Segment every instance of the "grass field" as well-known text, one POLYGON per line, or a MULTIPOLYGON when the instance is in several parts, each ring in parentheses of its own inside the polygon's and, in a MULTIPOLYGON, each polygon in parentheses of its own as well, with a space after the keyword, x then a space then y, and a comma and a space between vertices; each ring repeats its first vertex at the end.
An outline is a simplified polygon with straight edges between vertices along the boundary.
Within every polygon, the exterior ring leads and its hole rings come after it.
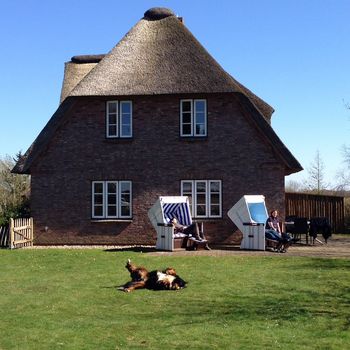
POLYGON ((276 255, 269 257, 245 256, 152 256, 145 253, 127 252, 109 252, 95 249, 83 250, 0 250, 0 349, 209 349, 349 349, 350 340, 350 261, 346 259, 326 259, 291 257, 276 255), (129 256, 136 264, 142 264, 152 269, 174 266, 181 277, 189 281, 188 288, 180 291, 157 291, 141 290, 128 294, 119 291, 115 288, 130 279, 124 265, 129 256))

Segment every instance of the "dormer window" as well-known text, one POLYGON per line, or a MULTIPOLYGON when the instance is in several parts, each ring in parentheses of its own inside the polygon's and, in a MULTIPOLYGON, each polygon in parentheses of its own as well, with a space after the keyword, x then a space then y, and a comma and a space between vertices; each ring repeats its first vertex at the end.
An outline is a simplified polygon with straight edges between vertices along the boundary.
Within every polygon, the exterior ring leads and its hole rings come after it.
POLYGON ((132 138, 132 101, 108 101, 106 109, 106 134, 107 138, 132 138))
POLYGON ((202 99, 185 99, 180 101, 180 135, 183 137, 203 137, 207 136, 207 107, 206 100, 202 99))

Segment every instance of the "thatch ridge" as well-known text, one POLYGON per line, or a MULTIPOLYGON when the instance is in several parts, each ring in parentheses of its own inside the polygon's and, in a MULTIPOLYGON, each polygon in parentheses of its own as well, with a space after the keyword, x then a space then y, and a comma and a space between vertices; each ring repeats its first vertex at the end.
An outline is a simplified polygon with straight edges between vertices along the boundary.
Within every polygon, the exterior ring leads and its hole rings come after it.
POLYGON ((159 7, 155 7, 148 10, 144 13, 144 19, 151 20, 158 20, 171 16, 175 16, 175 15, 171 9, 159 7))
POLYGON ((104 59, 105 54, 95 54, 91 55, 78 55, 74 56, 71 58, 71 62, 80 64, 91 63, 98 63, 100 62, 103 57, 104 59))

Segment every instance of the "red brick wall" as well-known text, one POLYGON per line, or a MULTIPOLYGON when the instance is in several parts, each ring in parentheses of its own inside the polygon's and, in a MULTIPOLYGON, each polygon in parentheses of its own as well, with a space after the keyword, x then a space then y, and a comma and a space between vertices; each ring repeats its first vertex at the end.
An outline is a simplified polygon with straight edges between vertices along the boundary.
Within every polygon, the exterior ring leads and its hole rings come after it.
POLYGON ((220 95, 148 96, 133 97, 133 140, 111 140, 105 138, 105 101, 131 98, 81 98, 67 116, 47 148, 32 167, 32 210, 35 226, 35 244, 155 244, 156 234, 148 219, 147 212, 159 195, 180 195, 180 179, 222 179, 223 202, 222 206, 223 218, 205 222, 205 230, 210 241, 217 243, 232 243, 235 239, 235 226, 227 216, 227 211, 245 194, 265 194, 268 208, 284 209, 284 170, 266 141, 244 115, 233 94, 220 95), (91 182, 95 180, 125 180, 132 180, 133 202, 133 218, 131 222, 92 222, 91 217, 91 182), (185 140, 179 137, 179 114, 180 98, 207 98, 208 120, 208 135, 207 139, 185 140))

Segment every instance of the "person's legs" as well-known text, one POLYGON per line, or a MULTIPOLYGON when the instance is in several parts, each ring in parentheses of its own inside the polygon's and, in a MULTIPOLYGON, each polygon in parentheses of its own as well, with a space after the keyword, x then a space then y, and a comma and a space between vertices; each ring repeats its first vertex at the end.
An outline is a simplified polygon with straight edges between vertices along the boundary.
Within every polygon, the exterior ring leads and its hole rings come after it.
POLYGON ((284 250, 287 251, 292 242, 292 237, 291 237, 287 234, 286 233, 282 233, 282 239, 284 250))
POLYGON ((278 233, 278 232, 272 229, 267 229, 266 231, 265 229, 265 234, 266 238, 273 240, 277 240, 280 241, 281 239, 281 238, 278 233))
MULTIPOLYGON (((199 226, 198 223, 193 223, 184 230, 184 233, 188 235, 192 235, 199 243, 201 242, 205 242, 207 241, 202 231, 199 230, 199 226)), ((208 245, 208 243, 207 242, 204 248, 207 250, 211 250, 211 249, 208 245)))
POLYGON ((203 223, 201 226, 202 229, 199 229, 199 226, 197 222, 197 229, 201 240, 205 242, 206 242, 205 249, 207 250, 211 250, 211 249, 208 244, 207 241, 207 240, 204 234, 203 229, 203 223))
POLYGON ((272 240, 278 242, 278 243, 275 249, 278 251, 284 250, 283 249, 283 241, 281 237, 279 236, 278 232, 272 229, 266 229, 265 232, 265 237, 270 240, 272 240))
POLYGON ((191 225, 187 226, 184 230, 184 232, 185 234, 190 236, 190 235, 194 237, 195 239, 200 240, 199 230, 198 227, 197 223, 192 223, 191 225))

